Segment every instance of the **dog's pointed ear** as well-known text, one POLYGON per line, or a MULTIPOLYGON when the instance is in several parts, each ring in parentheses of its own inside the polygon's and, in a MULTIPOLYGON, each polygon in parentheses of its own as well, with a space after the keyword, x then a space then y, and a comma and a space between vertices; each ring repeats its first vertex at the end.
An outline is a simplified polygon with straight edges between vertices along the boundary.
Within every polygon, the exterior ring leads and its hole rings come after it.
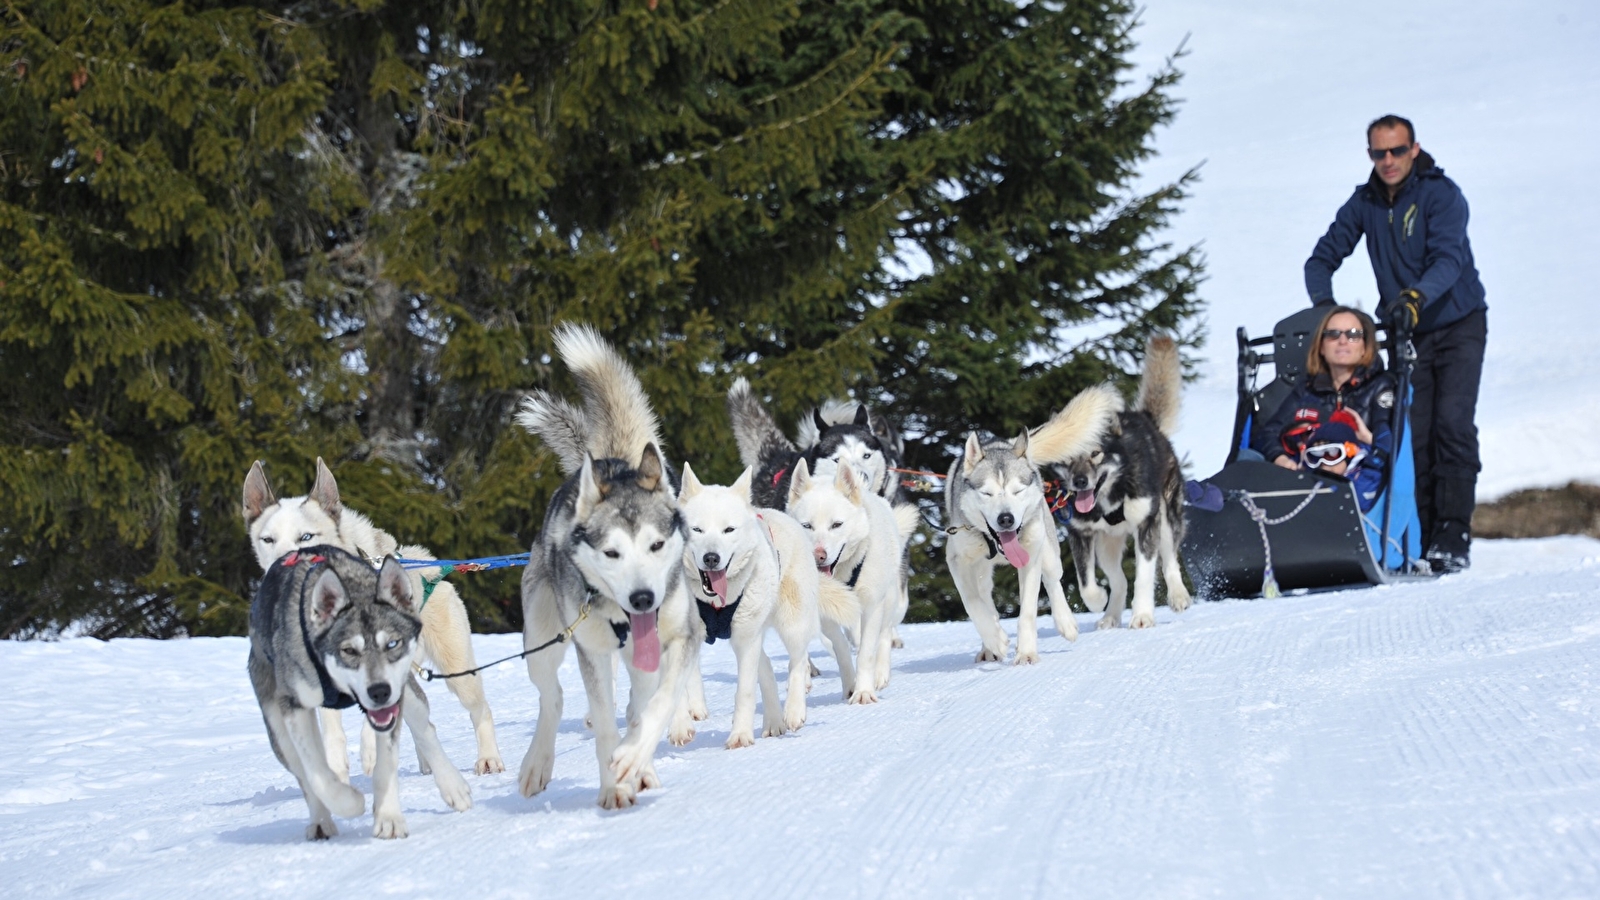
POLYGON ((1012 445, 1012 450, 1015 457, 1022 459, 1029 459, 1030 449, 1030 435, 1027 429, 1023 429, 1016 441, 1012 445))
POLYGON ((752 503, 752 494, 751 490, 755 468, 747 466, 740 475, 730 487, 735 493, 744 498, 747 504, 752 503))
POLYGON ((812 482, 809 467, 803 456, 794 463, 794 470, 790 481, 787 505, 791 506, 799 500, 810 488, 812 482))
POLYGON ((243 515, 247 529, 262 515, 265 510, 277 502, 273 491, 265 474, 263 463, 258 459, 251 467, 243 484, 243 515))
POLYGON ((410 577, 395 556, 386 556, 379 572, 378 601, 389 605, 403 612, 414 615, 418 612, 414 604, 418 598, 414 597, 410 577))
POLYGON ((587 519, 594 509, 607 495, 609 488, 604 481, 597 462, 586 453, 580 468, 580 480, 576 500, 575 517, 581 522, 587 519))
POLYGON ((832 425, 823 417, 820 406, 812 409, 813 418, 813 422, 817 430, 819 442, 822 434, 828 430, 832 425))
POLYGON ((666 464, 658 447, 652 442, 647 445, 641 455, 640 461, 636 469, 637 473, 636 482, 641 489, 648 491, 663 489, 670 493, 671 489, 670 481, 666 476, 666 464))
POLYGON ((962 457, 963 475, 969 475, 984 458, 983 449, 976 432, 969 432, 962 457))
POLYGON ((870 416, 867 407, 863 404, 858 403, 854 423, 855 425, 870 429, 870 416))
POLYGON ((690 464, 686 460, 681 473, 682 484, 677 498, 679 503, 686 502, 701 492, 703 485, 695 475, 690 464))
POLYGON ((853 468, 845 464, 839 464, 836 468, 834 482, 835 487, 854 505, 858 506, 862 505, 862 485, 853 468))
POLYGON ((341 580, 331 567, 326 567, 318 577, 313 587, 311 598, 311 621, 315 629, 319 631, 326 629, 337 615, 351 602, 341 580))
POLYGON ((316 463, 316 480, 308 496, 319 505, 330 518, 337 522, 340 517, 342 506, 337 485, 333 475, 323 459, 319 456, 316 463))

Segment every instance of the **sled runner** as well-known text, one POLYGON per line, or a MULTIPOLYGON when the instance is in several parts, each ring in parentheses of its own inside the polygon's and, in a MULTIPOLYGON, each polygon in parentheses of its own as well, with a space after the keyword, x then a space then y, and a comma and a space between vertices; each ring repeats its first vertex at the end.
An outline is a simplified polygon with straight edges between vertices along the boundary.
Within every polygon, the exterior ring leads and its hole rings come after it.
POLYGON ((1280 591, 1328 589, 1422 578, 1420 526, 1416 511, 1411 436, 1407 424, 1414 353, 1408 336, 1380 333, 1389 369, 1399 383, 1390 423, 1395 445, 1377 500, 1366 514, 1360 511, 1354 484, 1343 478, 1288 470, 1270 463, 1238 459, 1240 450, 1249 446, 1252 428, 1278 408, 1304 370, 1304 363, 1325 310, 1312 306, 1278 322, 1271 336, 1251 338, 1243 327, 1238 329, 1238 401, 1227 465, 1207 481, 1221 490, 1227 500, 1217 512, 1189 505, 1182 557, 1197 594, 1204 598, 1274 596, 1280 591), (1258 389, 1258 372, 1264 363, 1272 363, 1276 377, 1258 389))

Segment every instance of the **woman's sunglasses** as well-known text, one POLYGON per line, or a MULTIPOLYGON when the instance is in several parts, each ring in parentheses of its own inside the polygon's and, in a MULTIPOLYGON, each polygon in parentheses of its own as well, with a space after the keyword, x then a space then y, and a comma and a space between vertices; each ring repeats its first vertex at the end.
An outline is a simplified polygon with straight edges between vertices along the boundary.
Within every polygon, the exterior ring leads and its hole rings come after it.
POLYGON ((1347 330, 1333 329, 1324 329, 1322 332, 1322 340, 1333 341, 1343 337, 1352 342, 1359 342, 1364 340, 1365 331, 1361 328, 1352 328, 1347 330))
POLYGON ((1346 442, 1328 443, 1309 446, 1302 450, 1301 456, 1303 464, 1312 469, 1335 466, 1355 456, 1359 449, 1353 445, 1346 442))

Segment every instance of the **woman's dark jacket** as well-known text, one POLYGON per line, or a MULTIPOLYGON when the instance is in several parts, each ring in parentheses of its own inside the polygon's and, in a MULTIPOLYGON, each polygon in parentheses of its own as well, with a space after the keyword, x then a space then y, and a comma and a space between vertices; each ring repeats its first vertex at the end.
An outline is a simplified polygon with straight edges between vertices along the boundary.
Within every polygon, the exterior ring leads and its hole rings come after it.
POLYGON ((1302 375, 1294 390, 1274 412, 1251 428, 1251 445, 1269 462, 1286 455, 1298 456, 1300 447, 1311 432, 1340 408, 1347 408, 1359 415, 1373 434, 1373 455, 1386 461, 1391 449, 1390 421, 1395 403, 1395 383, 1391 374, 1383 370, 1380 362, 1355 371, 1342 388, 1335 388, 1330 375, 1325 371, 1314 376, 1302 375))

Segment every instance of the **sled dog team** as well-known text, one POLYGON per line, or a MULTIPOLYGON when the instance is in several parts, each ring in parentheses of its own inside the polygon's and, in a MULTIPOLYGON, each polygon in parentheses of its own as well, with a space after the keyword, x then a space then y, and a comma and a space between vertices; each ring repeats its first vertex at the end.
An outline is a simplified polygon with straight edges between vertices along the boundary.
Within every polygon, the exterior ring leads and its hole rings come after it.
MULTIPOLYGON (((754 743, 756 692, 762 700, 762 736, 780 735, 803 726, 812 674, 807 648, 821 635, 834 655, 849 704, 873 704, 889 682, 896 627, 907 610, 908 542, 920 516, 899 494, 900 437, 891 424, 853 403, 832 403, 814 412, 791 443, 742 378, 729 390, 728 406, 745 471, 731 486, 704 485, 687 462, 676 473, 663 455, 657 420, 636 375, 592 327, 565 324, 555 332, 556 351, 581 389, 580 404, 539 389, 524 400, 516 420, 553 450, 567 478, 551 499, 521 583, 525 650, 555 643, 524 658, 539 697, 538 722, 518 774, 520 792, 531 797, 551 783, 564 700, 558 674, 568 643, 575 645, 595 739, 602 807, 631 807, 640 791, 660 785, 652 759, 662 737, 684 746, 707 714, 698 661, 702 642, 727 638, 737 661, 737 685, 728 749, 754 743), (774 629, 789 653, 783 700, 762 639, 774 629), (630 678, 626 734, 619 732, 615 712, 617 655, 630 678)), ((251 608, 249 670, 275 755, 300 783, 310 811, 309 839, 335 836, 334 816, 360 816, 365 798, 349 784, 348 749, 339 710, 358 705, 363 713, 360 764, 373 777, 375 837, 407 835, 396 792, 398 723, 404 720, 417 745, 420 765, 453 810, 470 808, 470 789, 437 740, 413 666, 423 657, 448 674, 476 668, 463 601, 436 568, 404 570, 394 557, 434 560, 426 548, 405 546, 342 503, 332 471, 318 458, 314 486, 306 496, 277 499, 258 461, 243 482, 243 511, 255 556, 265 574, 251 608)), ((1015 663, 1037 663, 1037 597, 1044 587, 1059 634, 1073 641, 1079 632, 1062 591, 1063 565, 1044 483, 1047 475, 1070 490, 1069 535, 1080 593, 1105 628, 1120 626, 1127 588, 1121 561, 1130 536, 1136 553, 1132 627, 1152 627, 1158 564, 1175 612, 1190 605, 1176 561, 1183 525, 1181 472, 1168 438, 1177 423, 1180 379, 1176 342, 1159 335, 1149 343, 1138 399, 1130 411, 1114 388, 1099 385, 1078 395, 1050 420, 1005 442, 968 437, 946 480, 947 563, 981 641, 978 661, 1004 661, 1010 649, 992 597, 994 568, 1005 563, 1018 569, 1020 605, 1015 663), (1096 582, 1096 564, 1107 575, 1109 593, 1096 582)), ((479 675, 445 681, 470 714, 477 741, 477 774, 505 771, 479 675)))

